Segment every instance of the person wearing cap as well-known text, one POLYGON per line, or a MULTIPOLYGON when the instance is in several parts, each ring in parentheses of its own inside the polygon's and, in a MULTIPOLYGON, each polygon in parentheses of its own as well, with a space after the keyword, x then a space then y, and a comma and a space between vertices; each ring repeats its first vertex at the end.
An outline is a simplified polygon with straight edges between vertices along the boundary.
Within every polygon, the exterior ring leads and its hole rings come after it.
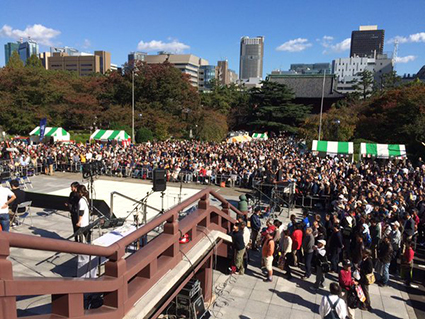
POLYGON ((326 255, 326 241, 322 239, 317 241, 317 245, 313 247, 314 251, 314 254, 316 258, 316 280, 314 286, 310 287, 311 290, 316 291, 320 288, 324 288, 324 284, 325 278, 324 274, 329 270, 329 266, 328 261, 326 255))
POLYGON ((258 205, 254 210, 254 212, 251 216, 250 218, 251 226, 251 236, 252 246, 252 250, 257 250, 257 240, 259 232, 261 228, 261 221, 259 215, 261 209, 258 205))
MULTIPOLYGON (((352 265, 350 261, 351 260, 345 259, 343 262, 343 268, 340 270, 339 275, 338 281, 342 291, 342 296, 346 303, 348 302, 347 301, 348 295, 353 288, 354 285, 359 283, 353 279, 352 274, 352 265)), ((350 319, 354 319, 355 315, 355 310, 351 308, 349 308, 347 304, 348 316, 350 319)))

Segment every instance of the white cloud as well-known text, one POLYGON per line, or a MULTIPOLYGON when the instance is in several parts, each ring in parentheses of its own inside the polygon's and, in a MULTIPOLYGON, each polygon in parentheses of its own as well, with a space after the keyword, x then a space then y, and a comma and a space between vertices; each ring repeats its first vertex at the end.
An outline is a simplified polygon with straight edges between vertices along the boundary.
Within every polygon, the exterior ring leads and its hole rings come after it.
POLYGON ((296 39, 290 40, 284 43, 275 49, 278 51, 296 52, 300 52, 312 46, 312 44, 308 42, 308 39, 302 38, 298 38, 296 39))
POLYGON ((421 33, 412 34, 406 37, 398 36, 397 36, 393 38, 388 41, 389 43, 393 43, 397 40, 400 43, 414 43, 425 42, 425 32, 419 32, 421 33))
POLYGON ((91 41, 89 39, 85 39, 83 43, 82 47, 86 49, 90 47, 91 45, 91 41))
POLYGON ((409 55, 408 56, 402 57, 396 57, 395 62, 396 63, 406 63, 416 60, 417 56, 409 55))
POLYGON ((347 38, 339 43, 333 44, 333 37, 328 36, 324 36, 322 40, 321 45, 326 49, 322 52, 325 54, 332 53, 339 53, 350 49, 351 43, 351 38, 347 38))
POLYGON ((149 42, 140 41, 138 45, 138 50, 145 51, 167 51, 173 53, 181 53, 190 48, 191 47, 175 39, 170 42, 165 42, 154 40, 153 40, 149 42))
POLYGON ((43 45, 50 46, 52 45, 52 40, 61 34, 61 32, 57 30, 51 29, 53 28, 48 28, 40 24, 35 24, 31 26, 30 25, 25 28, 25 30, 14 29, 8 25, 4 25, 0 30, 0 37, 12 38, 17 40, 21 38, 27 39, 29 37, 34 40, 43 45))

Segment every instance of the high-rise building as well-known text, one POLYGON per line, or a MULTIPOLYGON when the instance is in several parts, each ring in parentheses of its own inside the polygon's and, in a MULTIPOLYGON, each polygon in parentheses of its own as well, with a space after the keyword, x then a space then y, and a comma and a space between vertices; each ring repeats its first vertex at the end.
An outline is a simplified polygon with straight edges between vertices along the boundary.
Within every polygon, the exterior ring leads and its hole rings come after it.
POLYGON ((378 30, 377 24, 371 26, 360 26, 359 30, 352 32, 351 40, 351 44, 350 57, 364 57, 375 58, 379 55, 383 55, 384 41, 385 30, 378 30))
POLYGON ((19 43, 17 43, 9 42, 4 45, 5 51, 5 65, 7 65, 9 60, 12 55, 14 51, 18 51, 19 49, 19 43))
POLYGON ((160 52, 156 55, 146 55, 143 60, 148 64, 160 64, 166 62, 166 61, 172 64, 183 73, 188 75, 190 84, 195 87, 199 87, 199 74, 201 66, 209 65, 208 61, 191 54, 174 54, 168 53, 160 52))
POLYGON ((79 76, 89 75, 93 73, 105 73, 111 69, 111 56, 109 52, 103 51, 95 51, 93 55, 82 55, 70 56, 64 52, 57 52, 52 54, 48 53, 40 55, 43 65, 47 65, 46 69, 53 70, 61 70, 77 72, 79 76))
POLYGON ((18 52, 20 57, 24 64, 25 64, 28 58, 35 54, 36 55, 38 56, 39 51, 39 47, 37 42, 29 38, 26 42, 22 42, 22 39, 20 44, 19 45, 18 52))
POLYGON ((242 80, 248 80, 251 78, 262 78, 263 70, 264 41, 264 36, 259 36, 254 38, 244 37, 241 38, 240 47, 240 63, 239 78, 242 80))

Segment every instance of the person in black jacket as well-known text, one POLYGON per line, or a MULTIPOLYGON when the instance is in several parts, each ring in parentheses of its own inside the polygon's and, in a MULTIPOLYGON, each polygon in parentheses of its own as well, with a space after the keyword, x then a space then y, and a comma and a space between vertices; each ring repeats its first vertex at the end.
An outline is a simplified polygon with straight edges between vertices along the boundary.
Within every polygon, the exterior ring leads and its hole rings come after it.
POLYGON ((261 209, 260 207, 256 207, 254 211, 254 212, 250 218, 251 228, 251 234, 252 250, 257 250, 257 242, 258 234, 261 228, 261 221, 259 215, 261 209))
POLYGON ((240 275, 244 275, 244 259, 245 247, 246 247, 243 236, 243 232, 240 228, 240 224, 238 223, 234 225, 234 226, 232 234, 231 234, 234 251, 234 263, 236 268, 240 275))
POLYGON ((329 241, 329 250, 330 254, 331 270, 337 273, 338 273, 338 268, 339 258, 341 251, 343 247, 343 239, 339 228, 340 228, 338 223, 335 223, 334 225, 332 234, 329 241))
POLYGON ((390 239, 387 235, 379 245, 378 248, 378 257, 379 261, 382 265, 382 271, 381 269, 382 277, 379 273, 378 284, 382 287, 383 287, 387 285, 389 280, 389 268, 391 261, 393 253, 393 250, 390 239))
POLYGON ((360 264, 360 284, 366 298, 365 302, 360 306, 360 309, 365 310, 371 311, 371 302, 369 292, 369 283, 367 277, 367 275, 369 275, 373 273, 373 263, 370 250, 367 249, 363 251, 363 256, 362 260, 360 264))
MULTIPOLYGON (((12 180, 10 183, 12 191, 15 195, 16 196, 15 200, 12 201, 10 205, 10 210, 13 212, 11 213, 15 213, 17 210, 18 205, 24 202, 26 197, 25 191, 21 190, 19 187, 19 181, 17 180, 12 180)), ((24 211, 24 208, 20 208, 23 209, 24 211)))
MULTIPOLYGON (((77 182, 73 182, 71 185, 71 192, 69 196, 68 202, 65 204, 68 208, 70 212, 73 229, 74 234, 79 228, 77 224, 79 220, 79 202, 80 198, 77 192, 77 188, 80 184, 77 182)), ((78 236, 75 236, 75 241, 78 242, 78 236)))

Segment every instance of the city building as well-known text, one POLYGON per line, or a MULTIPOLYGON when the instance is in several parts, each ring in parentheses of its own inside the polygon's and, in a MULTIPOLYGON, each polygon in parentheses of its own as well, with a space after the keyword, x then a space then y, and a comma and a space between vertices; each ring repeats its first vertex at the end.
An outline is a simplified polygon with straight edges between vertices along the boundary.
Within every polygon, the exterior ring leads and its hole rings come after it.
POLYGON ((267 76, 267 80, 287 85, 293 92, 295 97, 294 102, 299 104, 310 105, 312 106, 312 113, 320 113, 322 96, 322 90, 323 92, 323 112, 331 108, 332 104, 345 97, 343 94, 336 92, 336 86, 337 82, 335 76, 332 74, 286 74, 271 74, 267 76), (324 91, 323 90, 323 81, 325 77, 324 91))
POLYGON ((227 60, 217 61, 217 79, 220 85, 229 85, 236 82, 238 79, 237 74, 232 70, 228 68, 228 62, 227 60))
POLYGON ((28 58, 35 54, 36 55, 38 56, 39 48, 37 42, 29 38, 28 39, 25 43, 21 38, 20 44, 19 42, 18 52, 20 57, 24 64, 25 65, 28 58))
POLYGON ((341 93, 353 93, 355 90, 354 86, 360 79, 359 73, 367 70, 373 73, 375 84, 379 86, 381 83, 384 75, 393 72, 393 61, 385 55, 378 55, 377 58, 358 57, 344 58, 340 58, 333 61, 333 72, 337 79, 337 85, 336 90, 341 93))
POLYGON ((199 69, 199 82, 198 87, 200 91, 209 91, 212 87, 212 81, 217 78, 218 69, 219 68, 213 65, 201 65, 199 69))
POLYGON ((140 61, 141 62, 145 61, 145 56, 148 54, 145 52, 130 52, 128 55, 128 67, 133 68, 134 64, 140 61))
POLYGON ((50 52, 43 52, 38 55, 38 56, 41 61, 42 64, 45 69, 48 70, 48 60, 53 54, 50 52))
POLYGON ((175 54, 160 52, 156 55, 144 55, 144 61, 148 64, 159 64, 163 63, 167 61, 172 64, 184 74, 188 75, 190 84, 195 87, 199 87, 199 74, 201 66, 205 66, 210 65, 208 61, 191 54, 175 54))
POLYGON ((377 25, 372 25, 370 26, 360 26, 359 31, 352 31, 351 42, 350 57, 364 57, 375 58, 379 55, 383 55, 384 41, 385 30, 378 30, 377 25))
POLYGON ((262 78, 263 70, 264 43, 264 36, 259 36, 254 38, 250 38, 245 36, 241 38, 240 45, 240 65, 239 76, 240 80, 248 80, 251 78, 262 78))
POLYGON ((19 47, 19 43, 17 43, 9 42, 4 45, 5 53, 5 65, 7 65, 9 60, 12 55, 14 51, 16 51, 18 52, 19 47))
POLYGON ((69 56, 66 52, 45 53, 42 55, 40 55, 43 65, 47 65, 46 69, 53 70, 60 70, 77 72, 79 76, 89 75, 93 73, 105 73, 111 69, 111 56, 109 52, 103 51, 95 51, 93 55, 83 55, 69 56))
POLYGON ((290 69, 289 71, 293 71, 297 74, 322 74, 326 72, 326 74, 330 74, 331 72, 331 64, 329 63, 315 63, 313 64, 291 64, 290 69))
POLYGON ((404 84, 415 81, 420 81, 424 83, 425 83, 425 65, 415 74, 404 74, 402 78, 401 79, 401 83, 404 84))
POLYGON ((50 47, 50 52, 51 54, 56 53, 65 53, 69 56, 74 56, 87 55, 91 55, 86 53, 80 52, 77 49, 66 46, 61 48, 59 47, 50 47))

